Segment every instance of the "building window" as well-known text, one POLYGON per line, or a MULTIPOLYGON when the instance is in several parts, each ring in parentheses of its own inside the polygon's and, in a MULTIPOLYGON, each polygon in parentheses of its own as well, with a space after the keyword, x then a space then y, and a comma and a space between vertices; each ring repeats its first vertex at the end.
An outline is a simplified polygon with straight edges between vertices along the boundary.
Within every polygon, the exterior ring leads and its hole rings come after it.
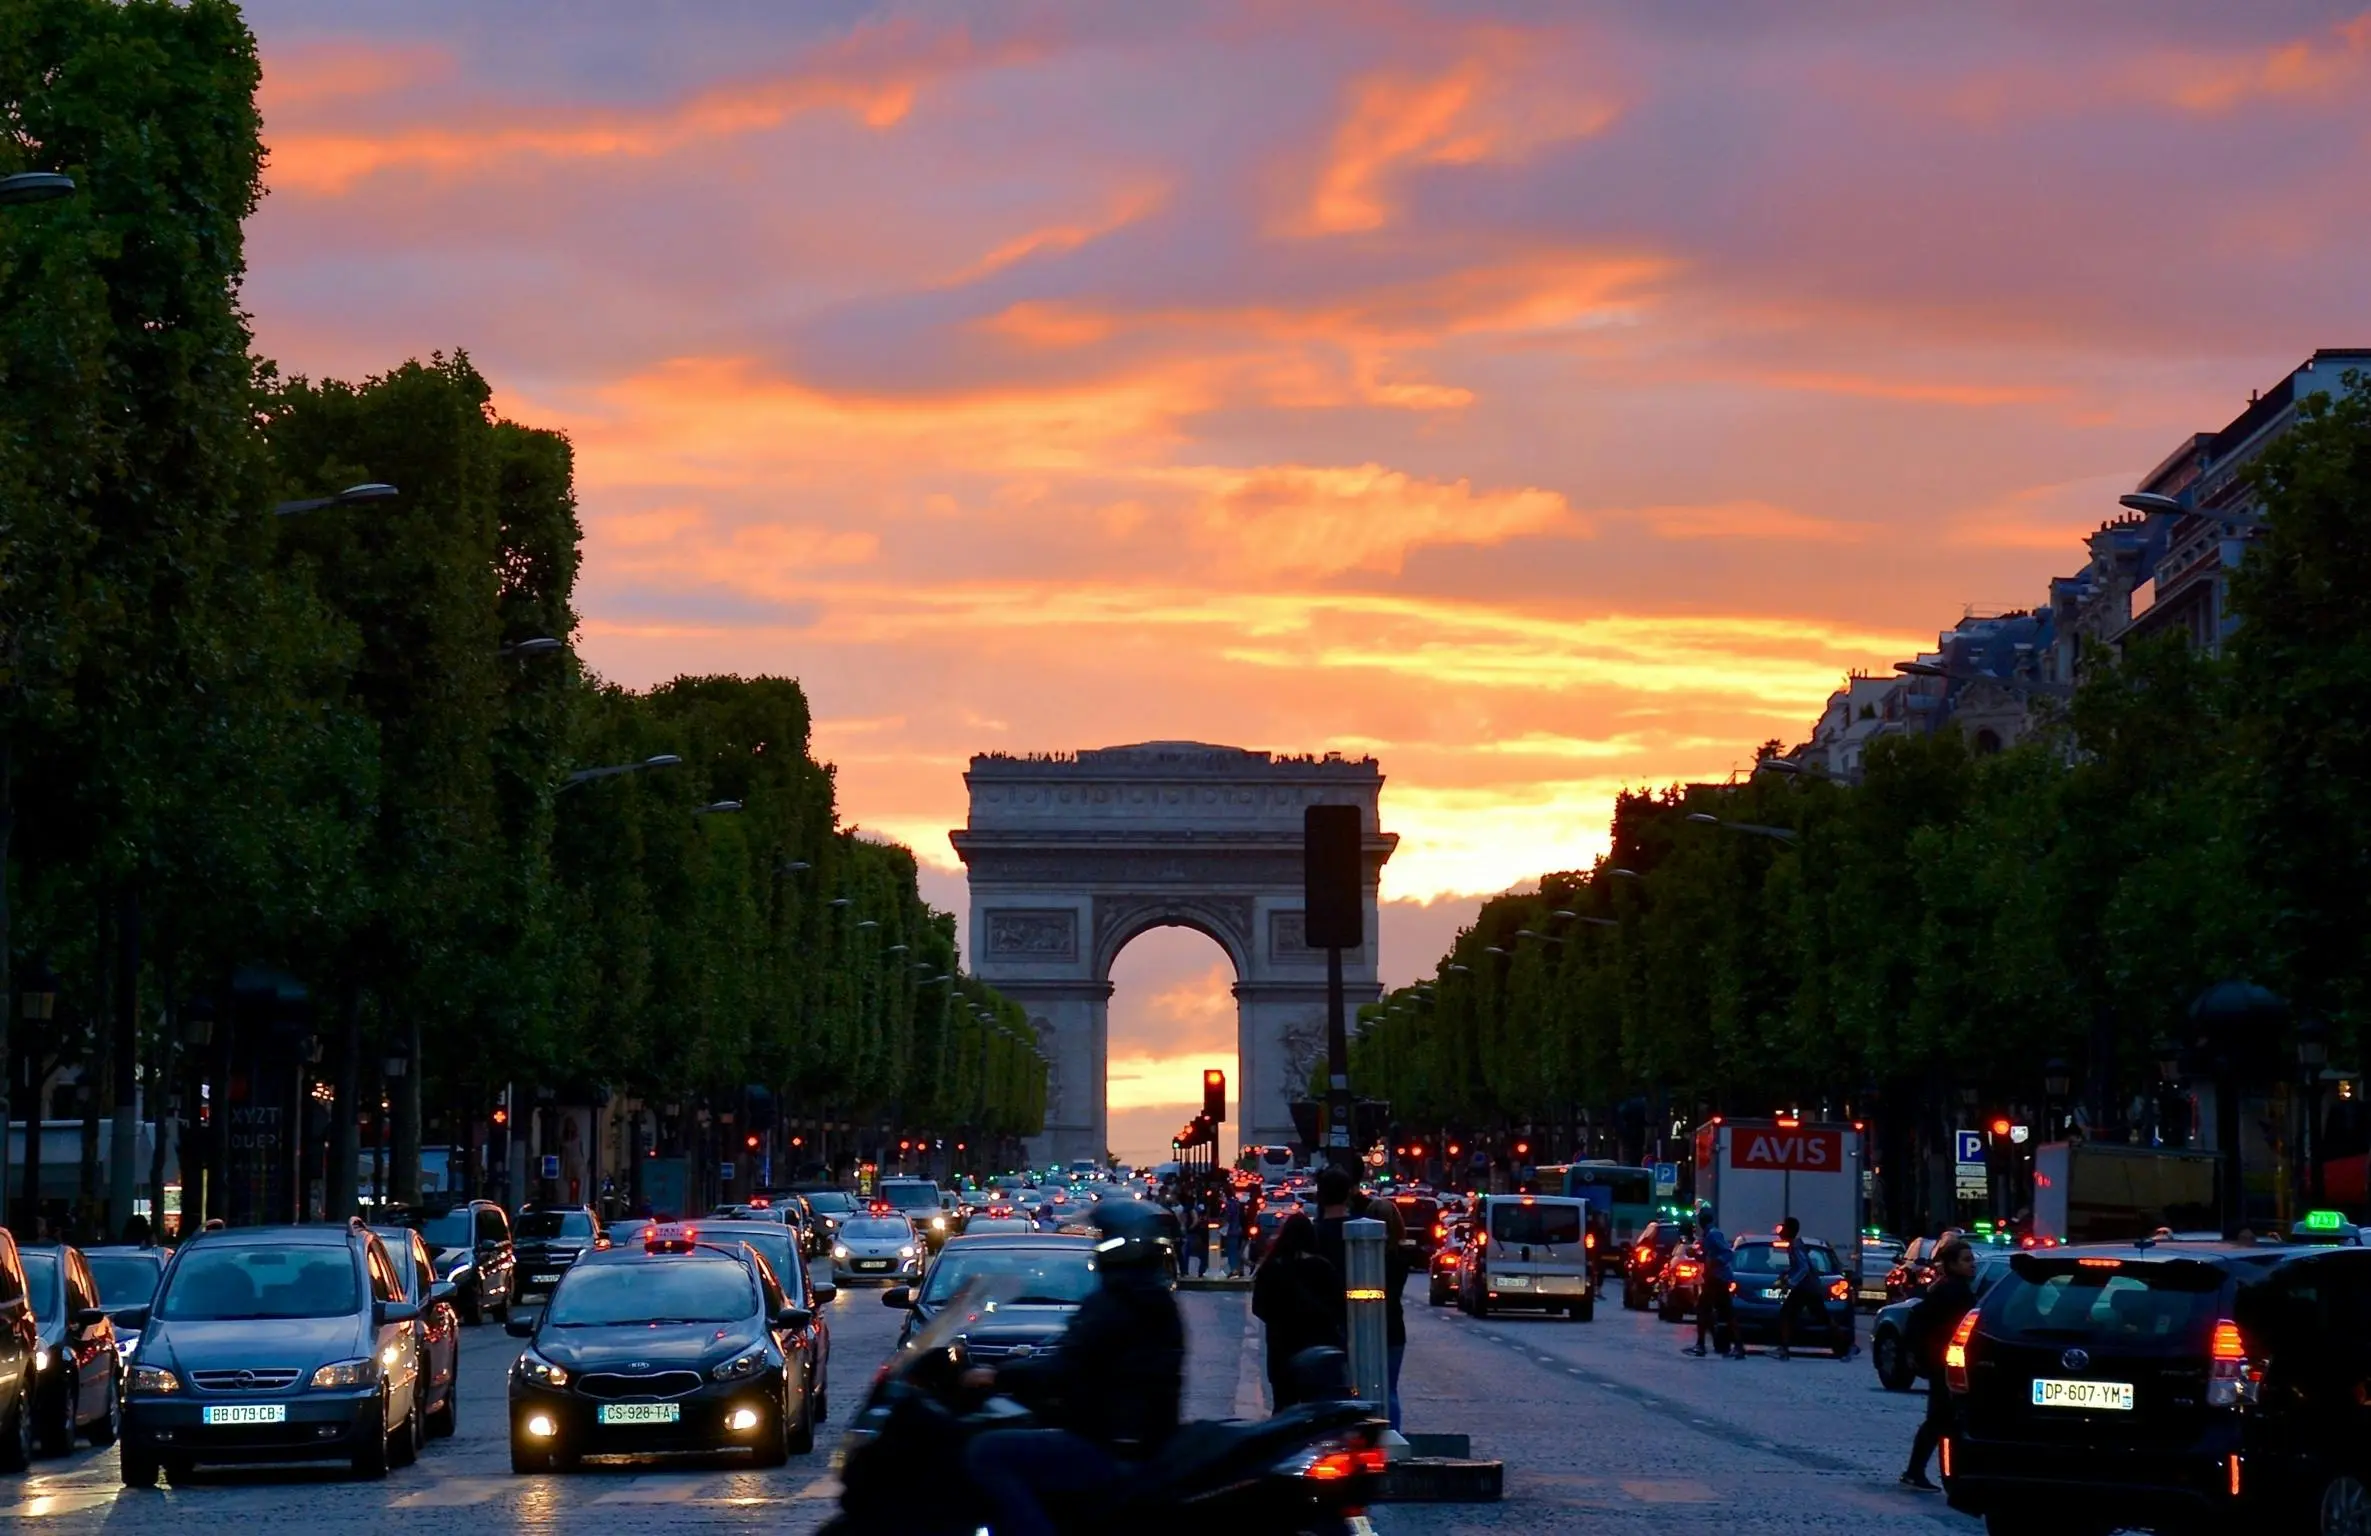
POLYGON ((1999 734, 1993 729, 1988 727, 1977 731, 1973 745, 1978 756, 1987 756, 1997 754, 2002 750, 2003 744, 1999 734))

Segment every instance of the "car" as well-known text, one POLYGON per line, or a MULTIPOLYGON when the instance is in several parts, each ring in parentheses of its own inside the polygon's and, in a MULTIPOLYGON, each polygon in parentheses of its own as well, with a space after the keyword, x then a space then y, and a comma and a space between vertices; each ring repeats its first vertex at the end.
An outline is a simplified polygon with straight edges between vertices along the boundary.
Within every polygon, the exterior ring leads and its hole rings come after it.
POLYGON ((1654 1306, 1660 1320, 1667 1323, 1682 1323, 1692 1317, 1700 1305, 1706 1270, 1701 1243, 1692 1241, 1674 1243, 1655 1279, 1654 1306))
POLYGON ((860 1279, 891 1283, 919 1280, 926 1247, 910 1221, 902 1215, 865 1215, 852 1217, 840 1225, 831 1253, 835 1284, 846 1284, 860 1279))
POLYGON ((1010 1207, 990 1207, 975 1213, 964 1221, 960 1236, 1027 1234, 1035 1230, 1034 1224, 1026 1217, 1013 1212, 1010 1207))
POLYGON ((35 1355, 38 1348, 38 1330, 20 1253, 9 1230, 0 1226, 0 1392, 5 1394, 4 1416, 0 1416, 0 1471, 22 1472, 29 1467, 36 1450, 35 1355))
POLYGON ((897 1214, 910 1220, 923 1243, 934 1253, 956 1228, 954 1218, 942 1202, 942 1192, 933 1180, 914 1178, 891 1178, 879 1180, 867 1209, 872 1214, 897 1214))
POLYGON ((510 1220, 501 1205, 489 1200, 469 1199, 441 1208, 408 1208, 393 1216, 394 1224, 418 1230, 427 1245, 438 1278, 453 1285, 457 1311, 464 1322, 474 1325, 488 1317, 504 1321, 516 1291, 517 1257, 510 1220))
POLYGON ((130 1488, 152 1488, 160 1469, 177 1482, 199 1465, 343 1459, 358 1477, 377 1478, 416 1457, 425 1434, 415 1331, 420 1308, 404 1296, 382 1240, 359 1223, 225 1229, 201 1233, 182 1242, 141 1325, 141 1347, 126 1376, 119 1451, 121 1481, 130 1488))
POLYGON ((608 1246, 605 1222, 592 1208, 584 1206, 531 1206, 523 1210, 514 1225, 516 1274, 512 1304, 525 1308, 546 1302, 570 1267, 586 1253, 608 1246))
POLYGON ((1880 1307, 1893 1300, 1887 1282, 1892 1269, 1907 1248, 1902 1241, 1879 1234, 1863 1234, 1858 1267, 1855 1276, 1855 1301, 1863 1306, 1880 1307))
POLYGON ((1466 1221, 1458 1218, 1447 1225, 1428 1262, 1429 1304, 1435 1307, 1447 1306, 1458 1297, 1460 1278, 1471 1229, 1466 1221))
POLYGON ((1622 1254, 1620 1271, 1623 1288, 1622 1306, 1628 1310, 1647 1310, 1655 1305, 1657 1280, 1673 1248, 1694 1237, 1693 1223, 1667 1217, 1648 1222, 1622 1254))
POLYGON ((793 1341, 806 1350, 810 1417, 819 1424, 828 1418, 828 1377, 830 1334, 826 1309, 837 1296, 837 1288, 829 1278, 816 1280, 794 1232, 776 1223, 726 1222, 704 1227, 703 1233, 721 1243, 738 1242, 751 1250, 768 1267, 791 1304, 804 1306, 814 1315, 803 1340, 793 1341))
POLYGON ((114 1320, 117 1351, 128 1360, 136 1351, 140 1334, 126 1325, 126 1316, 150 1305, 171 1250, 155 1247, 105 1246, 84 1249, 84 1258, 99 1289, 99 1304, 114 1320))
POLYGON ((960 1337, 971 1361, 988 1365, 1011 1356, 1055 1347, 1077 1310, 1098 1284, 1094 1239, 1052 1234, 963 1236, 951 1240, 932 1263, 927 1276, 919 1285, 894 1287, 883 1294, 883 1305, 907 1311, 897 1339, 901 1350, 967 1283, 993 1278, 1003 1291, 993 1312, 966 1326, 960 1337))
POLYGON ((2142 1241, 2019 1252, 1947 1344, 1944 1371, 1955 1409, 1941 1470, 1952 1508, 1984 1517, 1987 1531, 2102 1532, 2121 1526, 2160 1530, 2361 1530, 2371 1501, 2371 1410, 2362 1386, 2371 1374, 2371 1255, 2361 1249, 2142 1241))
POLYGON ((25 1245, 19 1250, 37 1329, 33 1418, 42 1455, 66 1456, 85 1434, 95 1446, 112 1445, 118 1438, 123 1365, 110 1315, 100 1307, 98 1291, 82 1254, 70 1245, 25 1245))
POLYGON ((862 1213, 863 1208, 850 1193, 836 1188, 801 1191, 814 1220, 809 1232, 810 1257, 822 1258, 828 1256, 834 1243, 839 1226, 851 1217, 862 1213))
MULTIPOLYGON (((1791 1261, 1790 1244, 1776 1237, 1757 1236, 1738 1239, 1734 1245, 1733 1278, 1730 1283, 1733 1332, 1739 1344, 1777 1342, 1779 1317, 1786 1297, 1782 1279, 1791 1261)), ((1823 1290, 1819 1315, 1825 1326, 1822 1341, 1838 1359, 1849 1357, 1857 1347, 1856 1310, 1851 1279, 1843 1273, 1833 1248, 1825 1242, 1799 1237, 1793 1241, 1808 1247, 1812 1263, 1812 1283, 1823 1290)), ((1793 1342, 1797 1347, 1814 1341, 1800 1332, 1793 1342)))
POLYGON ((373 1228, 383 1242, 406 1298, 419 1307, 414 1336, 422 1378, 423 1428, 428 1438, 448 1438, 456 1432, 461 1321, 453 1283, 437 1277, 431 1252, 422 1233, 409 1227, 373 1228))
POLYGON ((506 1331, 527 1341, 509 1376, 509 1446, 513 1473, 571 1470, 585 1455, 737 1455, 760 1467, 774 1467, 814 1447, 804 1336, 814 1313, 785 1294, 772 1271, 743 1245, 705 1238, 682 1226, 649 1228, 641 1243, 589 1251, 571 1267, 539 1314, 514 1316, 506 1331))
MULTIPOLYGON (((1869 1353, 1880 1384, 1887 1390, 1901 1392, 1914 1390, 1919 1382, 1917 1363, 1907 1346, 1910 1317, 1924 1297, 1915 1297, 1882 1306, 1871 1318, 1869 1353)), ((1977 1269, 1972 1284, 1978 1300, 2006 1270, 2006 1254, 1979 1248, 1977 1269)))
POLYGON ((1423 1255, 1429 1257, 1437 1245, 1440 1210, 1438 1201, 1430 1196, 1408 1191, 1399 1191, 1389 1197, 1400 1212, 1408 1235, 1423 1255))
POLYGON ((1491 1195, 1478 1202, 1474 1217, 1474 1238, 1460 1270, 1461 1308, 1473 1316, 1486 1318, 1496 1310, 1518 1308, 1564 1311, 1573 1321, 1592 1321, 1596 1299, 1585 1201, 1566 1196, 1491 1195))

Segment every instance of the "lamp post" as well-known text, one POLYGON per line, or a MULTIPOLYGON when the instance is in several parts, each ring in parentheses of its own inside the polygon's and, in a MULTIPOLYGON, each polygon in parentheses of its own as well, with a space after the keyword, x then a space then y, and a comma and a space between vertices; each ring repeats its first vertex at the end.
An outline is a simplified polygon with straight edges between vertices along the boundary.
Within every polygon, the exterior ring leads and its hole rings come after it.
POLYGON ((76 194, 76 184, 70 176, 52 172, 29 171, 0 176, 0 206, 17 206, 66 198, 76 194))
POLYGON ((2295 1034, 2296 1057, 2304 1080, 2304 1111, 2297 1140, 2299 1161, 2303 1164, 2306 1201, 2317 1208, 2324 1199, 2320 1117, 2322 1074, 2328 1062, 2328 1028, 2319 1018, 2307 1017, 2298 1024, 2295 1034))
POLYGON ((499 646, 496 653, 499 658, 529 657, 548 654, 566 649, 565 642, 556 638, 545 636, 524 639, 499 646))
POLYGON ((271 509, 272 516, 281 517, 300 515, 318 510, 393 499, 401 495, 396 486, 382 482, 363 482, 328 495, 278 502, 271 509))

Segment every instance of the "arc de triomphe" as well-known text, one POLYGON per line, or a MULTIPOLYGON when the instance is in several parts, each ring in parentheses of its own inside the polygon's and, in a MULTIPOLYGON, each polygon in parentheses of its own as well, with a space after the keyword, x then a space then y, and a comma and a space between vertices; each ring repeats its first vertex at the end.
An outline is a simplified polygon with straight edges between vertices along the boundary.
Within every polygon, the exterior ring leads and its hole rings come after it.
MULTIPOLYGON (((1377 998, 1377 879, 1398 838, 1378 828, 1382 773, 1373 758, 1293 757, 1190 742, 1157 742, 1053 756, 980 755, 969 763, 969 822, 950 837, 968 872, 974 973, 1028 1009, 1053 1071, 1046 1130, 1029 1148, 1035 1164, 1102 1156, 1107 1147, 1106 1074, 1110 967, 1126 944, 1152 927, 1185 926, 1202 932, 1223 947, 1235 967, 1239 1062, 1230 1110, 1242 1144, 1285 1143, 1296 1138, 1287 1105, 1306 1088, 1306 1065, 1324 1052, 1325 954, 1303 943, 1303 809, 1310 804, 1356 804, 1364 811, 1367 945, 1343 958, 1350 1007, 1377 998)), ((1177 1085, 1181 1100, 1199 1097, 1199 1077, 1177 1085)))

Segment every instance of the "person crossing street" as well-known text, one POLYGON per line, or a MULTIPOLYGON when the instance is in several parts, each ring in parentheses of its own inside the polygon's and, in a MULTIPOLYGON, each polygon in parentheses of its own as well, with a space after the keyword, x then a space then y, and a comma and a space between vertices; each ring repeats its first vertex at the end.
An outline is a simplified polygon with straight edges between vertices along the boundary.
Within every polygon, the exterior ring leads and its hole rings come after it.
POLYGON ((1927 1386, 1926 1412, 1915 1434, 1908 1467, 1898 1480, 1905 1486, 1923 1491, 1938 1491, 1925 1469, 1950 1425, 1951 1401, 1942 1354, 1964 1315, 1975 1306, 1973 1282, 1977 1264, 1972 1246, 1955 1236, 1943 1243, 1936 1258, 1940 1276, 1913 1310, 1905 1331, 1905 1346, 1927 1386))
POLYGON ((1700 1203, 1696 1213, 1703 1270, 1696 1310, 1697 1335, 1694 1346, 1685 1352, 1699 1358, 1706 1357, 1708 1339, 1713 1351, 1733 1359, 1744 1359, 1744 1348, 1735 1331, 1733 1305, 1734 1249, 1727 1235, 1715 1224, 1713 1206, 1708 1202, 1700 1203))

